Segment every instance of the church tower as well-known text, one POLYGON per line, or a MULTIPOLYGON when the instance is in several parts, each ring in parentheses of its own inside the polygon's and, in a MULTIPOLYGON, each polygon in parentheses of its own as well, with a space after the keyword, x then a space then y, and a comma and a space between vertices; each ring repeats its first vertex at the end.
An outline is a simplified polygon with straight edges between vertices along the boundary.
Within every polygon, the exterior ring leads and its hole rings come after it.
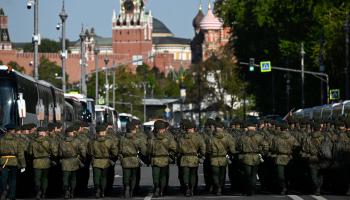
POLYGON ((2 8, 0 8, 0 50, 12 50, 12 45, 11 43, 9 34, 8 29, 8 18, 5 14, 2 8))
POLYGON ((120 0, 119 11, 121 12, 117 15, 113 10, 112 23, 112 43, 113 53, 118 57, 126 58, 130 59, 134 56, 142 56, 144 59, 150 56, 152 51, 152 38, 153 20, 151 12, 145 12, 145 7, 144 0, 120 0))

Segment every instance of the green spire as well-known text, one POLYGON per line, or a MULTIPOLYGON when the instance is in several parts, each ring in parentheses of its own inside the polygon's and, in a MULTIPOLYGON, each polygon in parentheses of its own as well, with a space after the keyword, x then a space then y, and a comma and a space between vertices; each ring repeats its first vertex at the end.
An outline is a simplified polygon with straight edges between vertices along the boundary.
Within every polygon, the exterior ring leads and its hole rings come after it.
POLYGON ((4 16, 5 15, 3 10, 4 9, 0 8, 0 16, 4 16))

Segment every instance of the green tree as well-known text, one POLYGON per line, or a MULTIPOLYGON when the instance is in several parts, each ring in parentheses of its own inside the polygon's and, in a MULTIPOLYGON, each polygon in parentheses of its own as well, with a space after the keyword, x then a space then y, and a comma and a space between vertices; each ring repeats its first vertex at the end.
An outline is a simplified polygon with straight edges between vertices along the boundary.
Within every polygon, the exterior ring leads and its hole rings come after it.
POLYGON ((18 63, 14 61, 9 61, 11 62, 7 63, 8 66, 17 71, 23 73, 25 73, 25 68, 24 67, 19 65, 18 63))
MULTIPOLYGON (((59 42, 57 41, 44 38, 44 39, 41 40, 41 45, 40 43, 38 51, 42 53, 59 53, 61 50, 61 44, 60 40, 59 42)), ((33 44, 31 43, 27 43, 23 48, 24 52, 33 52, 33 44)), ((69 47, 69 41, 67 38, 66 43, 66 49, 70 48, 69 47)))
MULTIPOLYGON (((233 31, 229 47, 234 50, 238 60, 248 62, 252 56, 257 61, 270 60, 273 66, 286 66, 290 68, 300 68, 300 47, 302 42, 304 43, 306 52, 305 63, 306 70, 315 71, 319 71, 320 39, 323 37, 325 41, 324 46, 324 59, 327 73, 331 75, 331 87, 335 87, 343 89, 344 76, 341 69, 344 65, 345 61, 344 48, 344 40, 345 40, 343 28, 345 19, 345 14, 349 9, 350 4, 348 1, 338 0, 331 1, 323 0, 319 1, 307 0, 302 1, 284 0, 219 0, 216 5, 216 13, 223 18, 226 25, 231 27, 233 31)), ((241 67, 242 76, 250 83, 248 87, 249 92, 256 95, 256 109, 264 113, 271 113, 275 109, 278 113, 282 114, 286 113, 286 89, 285 73, 274 71, 268 74, 253 73, 249 73, 246 67, 241 67), (275 101, 275 105, 271 104, 275 101)), ((320 100, 320 80, 311 76, 306 76, 306 92, 306 106, 320 105, 320 100)), ((291 74, 291 107, 300 107, 300 74, 291 74)))
MULTIPOLYGON (((62 88, 62 80, 60 79, 62 72, 61 67, 55 62, 50 61, 50 60, 43 56, 40 60, 39 67, 38 65, 39 76, 41 80, 44 80, 52 84, 58 88, 62 88)), ((66 74, 66 79, 68 83, 69 78, 68 74, 66 74)), ((71 85, 67 84, 67 88, 71 87, 69 86, 71 85)))

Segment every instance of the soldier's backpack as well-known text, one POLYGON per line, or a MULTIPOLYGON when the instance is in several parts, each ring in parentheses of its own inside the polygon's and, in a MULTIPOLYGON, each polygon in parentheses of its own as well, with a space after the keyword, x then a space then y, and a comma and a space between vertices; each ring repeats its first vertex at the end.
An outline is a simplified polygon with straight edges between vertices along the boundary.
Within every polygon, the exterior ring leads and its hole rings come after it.
POLYGON ((333 158, 332 154, 333 156, 333 144, 330 139, 329 137, 325 136, 324 137, 321 143, 319 151, 319 155, 321 159, 331 160, 333 158))

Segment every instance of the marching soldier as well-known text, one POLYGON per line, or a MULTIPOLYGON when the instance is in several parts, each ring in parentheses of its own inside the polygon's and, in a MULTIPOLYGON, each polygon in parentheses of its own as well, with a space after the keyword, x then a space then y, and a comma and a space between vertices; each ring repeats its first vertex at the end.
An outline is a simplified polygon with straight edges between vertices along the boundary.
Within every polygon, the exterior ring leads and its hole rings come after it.
MULTIPOLYGON (((107 178, 106 194, 108 195, 112 193, 114 181, 115 169, 115 165, 113 164, 108 167, 107 178)), ((119 137, 116 133, 114 129, 114 126, 112 122, 110 122, 107 124, 106 135, 107 133, 106 137, 107 137, 113 141, 113 143, 118 144, 119 144, 119 137)), ((116 162, 117 158, 113 158, 112 162, 116 162)))
POLYGON ((154 124, 154 137, 148 141, 148 149, 151 160, 152 172, 154 189, 154 193, 155 197, 163 196, 163 192, 166 185, 167 179, 167 175, 169 164, 169 156, 176 154, 176 144, 175 140, 167 136, 167 131, 168 123, 162 120, 157 120, 154 124))
MULTIPOLYGON (((143 146, 147 146, 147 135, 143 132, 142 127, 142 123, 138 120, 133 119, 131 122, 133 124, 135 124, 136 132, 136 139, 140 141, 138 142, 141 142, 143 146)), ((135 192, 139 191, 140 189, 140 185, 141 171, 141 167, 138 167, 137 170, 136 183, 135 188, 135 192)), ((141 156, 143 155, 138 155, 141 156)), ((144 157, 143 159, 145 159, 144 157)))
POLYGON ((280 128, 280 131, 276 131, 275 134, 276 133, 275 137, 273 137, 271 146, 270 148, 273 160, 276 167, 277 173, 277 177, 279 185, 279 187, 281 195, 286 195, 287 191, 286 168, 292 158, 292 154, 295 147, 299 146, 298 142, 296 140, 287 130, 287 124, 278 123, 276 126, 280 128))
POLYGON ((86 155, 86 150, 81 142, 77 139, 75 135, 76 127, 72 126, 66 129, 66 135, 65 139, 60 142, 58 150, 58 156, 60 157, 61 167, 63 174, 63 180, 64 198, 66 199, 73 198, 76 186, 76 173, 79 168, 83 167, 82 161, 86 155))
POLYGON ((137 132, 136 125, 133 121, 126 124, 126 132, 125 136, 121 138, 119 146, 121 163, 123 170, 123 176, 124 194, 125 198, 132 198, 134 195, 134 191, 136 186, 138 169, 140 168, 140 162, 142 162, 139 157, 139 154, 146 155, 147 151, 147 147, 145 143, 138 139, 137 138, 137 132))
POLYGON ((48 129, 43 127, 40 127, 37 129, 38 135, 34 140, 32 140, 29 146, 29 154, 33 157, 33 161, 34 175, 36 195, 36 199, 46 198, 46 193, 48 186, 48 178, 49 170, 51 166, 51 159, 52 155, 56 155, 57 153, 51 144, 47 134, 48 129))
POLYGON ((48 137, 54 153, 55 152, 57 153, 51 157, 52 165, 50 169, 48 179, 49 180, 48 193, 47 191, 48 196, 52 196, 56 197, 60 195, 61 194, 62 184, 62 173, 61 168, 59 164, 59 160, 57 156, 58 148, 59 144, 63 137, 62 131, 61 128, 61 124, 57 123, 49 123, 48 126, 48 130, 49 134, 48 137))
MULTIPOLYGON (((77 172, 77 194, 81 196, 85 194, 88 187, 88 183, 90 174, 90 168, 91 158, 88 154, 83 161, 83 163, 84 167, 80 168, 77 172)), ((79 122, 75 125, 80 128, 77 132, 77 139, 81 142, 85 149, 87 149, 87 147, 90 141, 90 127, 88 123, 84 122, 79 122)))
POLYGON ((215 120, 214 120, 210 118, 206 121, 203 137, 206 145, 206 152, 205 159, 203 165, 203 171, 204 175, 205 187, 206 191, 211 192, 213 191, 213 184, 211 167, 210 160, 209 149, 209 144, 210 140, 212 137, 215 130, 215 120))
POLYGON ((199 160, 204 158, 205 153, 206 149, 204 140, 199 134, 195 132, 195 124, 188 120, 182 120, 182 126, 186 133, 179 139, 178 144, 178 152, 181 157, 180 160, 180 166, 182 169, 182 174, 181 174, 183 182, 186 188, 185 196, 193 196, 197 180, 199 160))
POLYGON ((93 177, 95 189, 95 194, 96 198, 105 197, 105 192, 107 181, 107 175, 108 169, 111 165, 111 157, 117 157, 118 153, 118 144, 114 143, 112 139, 106 137, 106 125, 98 125, 96 128, 97 135, 95 139, 91 140, 88 146, 88 154, 92 157, 93 177))
POLYGON ((257 179, 257 175, 258 165, 263 162, 262 158, 262 154, 268 150, 268 145, 265 141, 262 135, 258 134, 256 130, 256 124, 252 123, 247 123, 247 130, 246 134, 242 135, 239 139, 237 143, 237 149, 239 153, 239 159, 242 165, 243 169, 243 174, 245 190, 245 194, 249 195, 253 195, 255 192, 255 188, 257 179))
POLYGON ((24 151, 19 141, 14 134, 15 134, 15 125, 6 125, 5 127, 7 131, 4 136, 0 137, 0 171, 1 175, 0 190, 1 195, 0 199, 3 200, 8 199, 15 200, 16 192, 16 179, 17 169, 20 168, 23 173, 25 170, 26 164, 25 162, 24 151))
POLYGON ((212 137, 209 142, 209 147, 208 148, 213 178, 214 190, 216 195, 221 196, 223 188, 225 184, 226 170, 229 161, 229 154, 234 155, 236 152, 236 147, 234 139, 228 134, 224 130, 224 124, 221 122, 215 122, 215 126, 216 130, 214 132, 212 137))

